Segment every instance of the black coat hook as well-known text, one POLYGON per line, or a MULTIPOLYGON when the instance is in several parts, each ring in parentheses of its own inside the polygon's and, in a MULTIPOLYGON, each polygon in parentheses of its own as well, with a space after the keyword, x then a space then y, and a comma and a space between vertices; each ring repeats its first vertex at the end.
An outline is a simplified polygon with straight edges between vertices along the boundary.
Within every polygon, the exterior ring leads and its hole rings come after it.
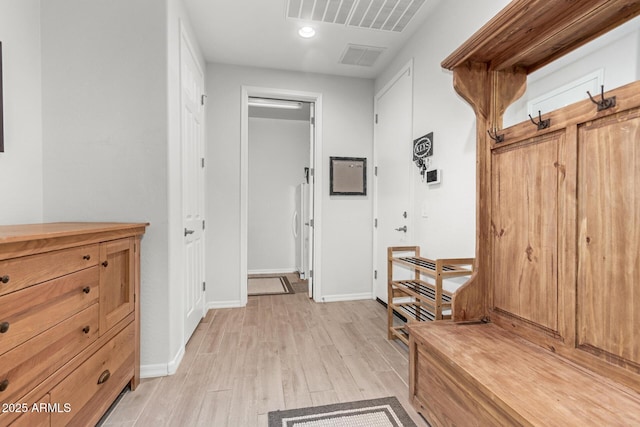
POLYGON ((490 130, 487 130, 489 137, 497 143, 501 143, 504 142, 504 134, 498 134, 496 129, 493 134, 492 134, 490 130))
POLYGON ((550 118, 543 120, 541 116, 541 112, 539 109, 538 114, 538 121, 537 123, 529 113, 529 117, 532 123, 537 126, 537 129, 540 130, 546 129, 550 127, 551 120, 550 118))
POLYGON ((601 85, 601 101, 596 101, 588 90, 587 93, 590 99, 593 103, 597 105, 597 111, 601 111, 610 108, 615 107, 616 103, 616 98, 615 96, 608 98, 604 98, 604 87, 605 86, 601 85))

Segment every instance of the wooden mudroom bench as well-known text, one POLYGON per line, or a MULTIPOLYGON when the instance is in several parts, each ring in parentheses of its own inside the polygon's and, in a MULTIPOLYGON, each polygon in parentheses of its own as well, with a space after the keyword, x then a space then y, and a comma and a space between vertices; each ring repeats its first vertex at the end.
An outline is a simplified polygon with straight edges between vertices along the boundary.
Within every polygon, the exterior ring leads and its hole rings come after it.
POLYGON ((429 419, 438 421, 438 425, 479 426, 574 426, 627 426, 640 425, 640 394, 606 377, 571 362, 564 358, 494 324, 460 324, 446 322, 412 323, 408 326, 410 333, 410 390, 414 406, 429 419))
POLYGON ((441 63, 443 67, 453 72, 453 87, 472 107, 476 116, 477 166, 476 253, 472 277, 451 296, 451 320, 409 324, 410 378, 410 400, 433 426, 588 426, 640 426, 640 279, 638 235, 640 226, 640 80, 615 88, 601 88, 596 99, 585 92, 582 100, 554 111, 547 111, 503 129, 504 110, 526 91, 527 75, 611 29, 640 14, 640 0, 588 0, 577 2, 557 0, 514 0, 441 63))

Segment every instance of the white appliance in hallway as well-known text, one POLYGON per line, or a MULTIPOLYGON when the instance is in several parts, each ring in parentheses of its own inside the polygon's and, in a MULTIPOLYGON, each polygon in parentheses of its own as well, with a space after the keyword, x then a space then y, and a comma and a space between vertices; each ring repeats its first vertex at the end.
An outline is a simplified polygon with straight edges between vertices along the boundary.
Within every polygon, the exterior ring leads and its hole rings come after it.
POLYGON ((301 279, 307 279, 309 276, 309 241, 310 223, 309 185, 304 182, 296 186, 295 201, 295 210, 293 214, 293 221, 292 225, 295 241, 296 267, 299 273, 301 279))

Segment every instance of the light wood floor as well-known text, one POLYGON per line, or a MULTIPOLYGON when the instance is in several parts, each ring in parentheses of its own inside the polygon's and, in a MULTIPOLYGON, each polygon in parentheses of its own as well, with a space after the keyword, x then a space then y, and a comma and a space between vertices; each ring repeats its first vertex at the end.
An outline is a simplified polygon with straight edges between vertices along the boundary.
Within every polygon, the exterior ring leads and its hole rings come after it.
POLYGON ((245 308, 210 310, 186 346, 186 353, 175 375, 143 380, 136 391, 126 394, 104 422, 103 426, 202 426, 267 427, 267 413, 272 411, 390 396, 397 397, 418 426, 427 425, 408 403, 408 349, 402 343, 386 341, 386 309, 373 300, 347 302, 315 303, 304 294, 307 284, 292 281, 296 294, 252 297, 245 308))

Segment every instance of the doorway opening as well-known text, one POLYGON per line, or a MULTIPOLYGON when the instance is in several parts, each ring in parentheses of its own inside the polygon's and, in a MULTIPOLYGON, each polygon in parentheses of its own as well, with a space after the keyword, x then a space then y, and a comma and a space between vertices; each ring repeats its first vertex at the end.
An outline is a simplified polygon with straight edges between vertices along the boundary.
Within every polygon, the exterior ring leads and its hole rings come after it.
POLYGON ((293 293, 308 293, 310 220, 309 208, 311 204, 309 189, 310 152, 311 144, 310 128, 314 103, 278 99, 249 97, 248 132, 248 233, 247 237, 248 289, 248 296, 275 295, 293 293))
POLYGON ((250 87, 243 87, 242 93, 241 162, 241 221, 240 262, 241 304, 246 305, 249 295, 286 293, 290 291, 303 292, 303 286, 310 298, 318 298, 320 286, 319 275, 319 240, 313 237, 319 235, 319 193, 320 181, 316 159, 320 159, 321 143, 321 94, 250 87))

